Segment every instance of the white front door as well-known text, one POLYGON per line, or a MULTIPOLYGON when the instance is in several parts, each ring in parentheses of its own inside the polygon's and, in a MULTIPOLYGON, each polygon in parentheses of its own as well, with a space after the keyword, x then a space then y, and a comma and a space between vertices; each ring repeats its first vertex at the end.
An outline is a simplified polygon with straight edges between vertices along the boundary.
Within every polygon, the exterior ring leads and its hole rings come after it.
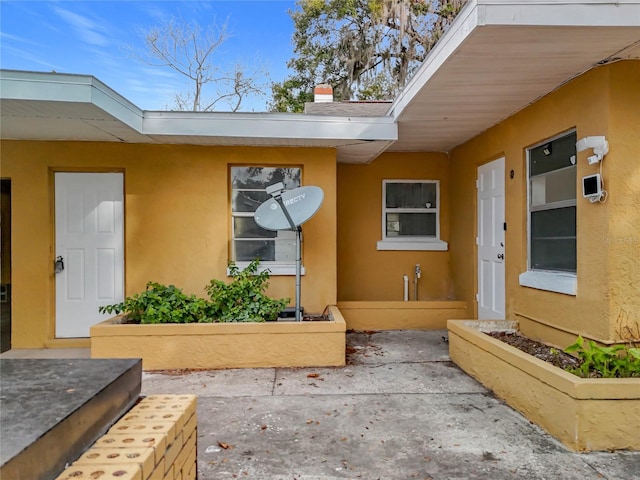
POLYGON ((124 286, 123 183, 123 175, 119 173, 55 173, 55 224, 56 258, 60 259, 65 268, 56 268, 56 308, 55 329, 57 338, 88 337, 90 326, 110 316, 99 314, 98 307, 122 301, 124 286))
POLYGON ((505 270, 504 266, 505 242, 505 220, 504 203, 505 165, 504 157, 478 167, 477 199, 478 211, 478 298, 478 319, 505 319, 505 270))

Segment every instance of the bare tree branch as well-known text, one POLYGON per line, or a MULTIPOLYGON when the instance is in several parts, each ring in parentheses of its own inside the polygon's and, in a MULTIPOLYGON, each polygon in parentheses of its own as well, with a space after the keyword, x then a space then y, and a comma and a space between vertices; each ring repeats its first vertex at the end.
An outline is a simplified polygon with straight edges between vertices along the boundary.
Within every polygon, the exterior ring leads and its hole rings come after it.
POLYGON ((269 76, 260 68, 247 75, 242 65, 236 64, 230 73, 221 72, 214 62, 214 57, 218 49, 230 36, 226 22, 220 26, 214 20, 205 30, 196 22, 188 22, 180 18, 173 18, 163 24, 139 31, 145 42, 146 51, 139 53, 130 50, 137 60, 148 65, 170 68, 188 80, 192 87, 186 92, 179 92, 174 95, 174 106, 176 110, 203 111, 212 111, 221 100, 236 111, 240 108, 242 101, 250 94, 264 95, 264 87, 260 81, 269 76), (218 95, 211 100, 204 101, 205 87, 209 84, 215 85, 218 95))

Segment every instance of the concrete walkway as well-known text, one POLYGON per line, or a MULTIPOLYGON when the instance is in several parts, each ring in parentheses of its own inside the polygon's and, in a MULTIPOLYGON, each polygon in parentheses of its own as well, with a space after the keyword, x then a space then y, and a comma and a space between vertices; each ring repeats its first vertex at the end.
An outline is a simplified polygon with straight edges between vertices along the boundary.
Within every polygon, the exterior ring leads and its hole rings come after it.
POLYGON ((399 479, 539 479, 586 480, 591 479, 640 480, 640 452, 575 454, 507 406, 449 361, 445 331, 403 331, 399 332, 353 333, 348 335, 349 365, 344 368, 264 369, 153 373, 143 373, 143 394, 162 393, 190 393, 198 395, 198 467, 200 480, 252 478, 264 480, 399 479))

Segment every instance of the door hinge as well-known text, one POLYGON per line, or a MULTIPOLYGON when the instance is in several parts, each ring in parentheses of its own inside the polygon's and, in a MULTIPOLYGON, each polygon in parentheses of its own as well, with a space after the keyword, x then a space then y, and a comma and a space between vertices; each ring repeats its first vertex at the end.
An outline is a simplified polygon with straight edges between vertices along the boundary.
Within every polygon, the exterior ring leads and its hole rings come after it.
POLYGON ((475 180, 475 187, 478 188, 479 188, 479 180, 475 180))
POLYGON ((505 222, 504 221, 503 226, 504 231, 508 230, 507 229, 507 223, 505 222))
POLYGON ((476 293, 475 298, 476 296, 476 300, 478 303, 480 299, 479 294, 480 293, 476 293))
POLYGON ((475 240, 476 245, 479 245, 479 237, 476 237, 475 240))

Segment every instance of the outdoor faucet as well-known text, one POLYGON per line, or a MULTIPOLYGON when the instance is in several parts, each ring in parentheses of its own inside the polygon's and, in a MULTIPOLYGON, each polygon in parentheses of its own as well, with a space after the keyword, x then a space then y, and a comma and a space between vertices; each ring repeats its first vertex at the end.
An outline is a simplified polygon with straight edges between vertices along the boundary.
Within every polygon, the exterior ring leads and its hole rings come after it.
POLYGON ((416 264, 415 268, 414 289, 414 301, 418 301, 418 280, 421 276, 421 268, 419 264, 416 264))

